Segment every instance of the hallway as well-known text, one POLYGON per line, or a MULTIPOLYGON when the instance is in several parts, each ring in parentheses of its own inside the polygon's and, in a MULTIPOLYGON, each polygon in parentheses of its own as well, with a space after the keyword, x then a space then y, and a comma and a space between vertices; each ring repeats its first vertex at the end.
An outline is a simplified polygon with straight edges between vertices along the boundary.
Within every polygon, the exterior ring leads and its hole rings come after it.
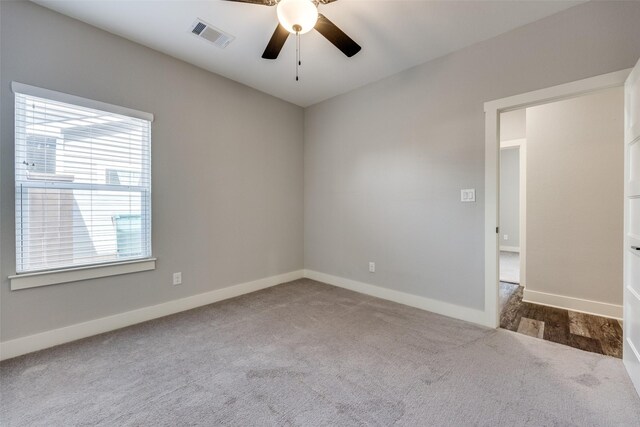
POLYGON ((529 303, 522 301, 524 288, 515 284, 501 282, 499 295, 501 312, 500 319, 500 327, 505 329, 584 350, 618 358, 622 358, 623 336, 621 321, 584 313, 529 303))

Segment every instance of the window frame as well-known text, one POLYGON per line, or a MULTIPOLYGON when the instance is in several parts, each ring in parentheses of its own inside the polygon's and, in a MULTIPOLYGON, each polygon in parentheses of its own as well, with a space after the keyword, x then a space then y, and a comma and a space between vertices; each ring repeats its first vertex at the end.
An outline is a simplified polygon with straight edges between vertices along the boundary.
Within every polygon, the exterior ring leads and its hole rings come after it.
MULTIPOLYGON (((155 263, 156 259, 153 255, 152 237, 152 206, 151 181, 148 188, 149 244, 151 253, 146 257, 131 259, 126 259, 109 262, 81 265, 72 265, 46 270, 20 272, 9 276, 11 290, 22 289, 76 281, 151 270, 155 269, 155 263)), ((153 122, 155 118, 153 114, 120 106, 110 104, 55 91, 15 82, 11 84, 12 92, 46 99, 57 102, 71 104, 76 106, 98 110, 153 122)), ((14 232, 18 232, 18 218, 16 210, 14 232)), ((149 147, 149 167, 151 170, 151 147, 149 147)), ((17 253, 14 259, 16 268, 18 264, 17 253)), ((13 245, 15 251, 18 245, 13 245)), ((15 100, 14 102, 14 115, 15 113, 15 100)))

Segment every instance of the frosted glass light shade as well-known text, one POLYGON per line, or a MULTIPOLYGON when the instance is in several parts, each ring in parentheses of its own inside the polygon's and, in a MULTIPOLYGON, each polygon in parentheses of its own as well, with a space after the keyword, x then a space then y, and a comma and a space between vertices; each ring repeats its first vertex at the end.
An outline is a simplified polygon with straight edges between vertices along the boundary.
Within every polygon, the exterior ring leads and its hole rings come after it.
POLYGON ((277 6, 277 14, 280 24, 288 31, 295 34, 296 32, 295 26, 300 26, 298 33, 303 34, 314 28, 318 18, 318 11, 316 5, 310 0, 281 0, 277 6))

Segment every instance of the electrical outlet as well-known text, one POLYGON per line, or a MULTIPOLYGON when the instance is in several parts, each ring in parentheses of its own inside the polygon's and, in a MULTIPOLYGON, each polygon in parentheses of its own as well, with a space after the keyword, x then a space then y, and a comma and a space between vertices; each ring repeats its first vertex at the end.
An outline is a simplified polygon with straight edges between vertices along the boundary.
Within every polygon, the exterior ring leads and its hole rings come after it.
POLYGON ((173 274, 173 285, 178 285, 182 284, 182 279, 181 272, 177 272, 173 274))
POLYGON ((375 262, 369 262, 369 272, 374 273, 375 273, 375 262))
POLYGON ((509 238, 508 234, 504 234, 503 236, 503 240, 507 241, 509 238))

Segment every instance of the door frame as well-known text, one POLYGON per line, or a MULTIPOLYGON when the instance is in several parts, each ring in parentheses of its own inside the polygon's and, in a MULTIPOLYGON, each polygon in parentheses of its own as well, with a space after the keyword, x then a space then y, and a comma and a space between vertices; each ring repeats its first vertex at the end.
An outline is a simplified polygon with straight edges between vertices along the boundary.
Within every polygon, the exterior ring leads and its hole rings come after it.
POLYGON ((623 87, 632 68, 622 70, 551 87, 487 102, 484 104, 485 118, 485 263, 485 300, 484 309, 486 326, 494 328, 499 327, 499 306, 498 302, 499 288, 499 158, 500 151, 499 130, 499 119, 501 113, 576 97, 589 93, 614 87, 623 87))

